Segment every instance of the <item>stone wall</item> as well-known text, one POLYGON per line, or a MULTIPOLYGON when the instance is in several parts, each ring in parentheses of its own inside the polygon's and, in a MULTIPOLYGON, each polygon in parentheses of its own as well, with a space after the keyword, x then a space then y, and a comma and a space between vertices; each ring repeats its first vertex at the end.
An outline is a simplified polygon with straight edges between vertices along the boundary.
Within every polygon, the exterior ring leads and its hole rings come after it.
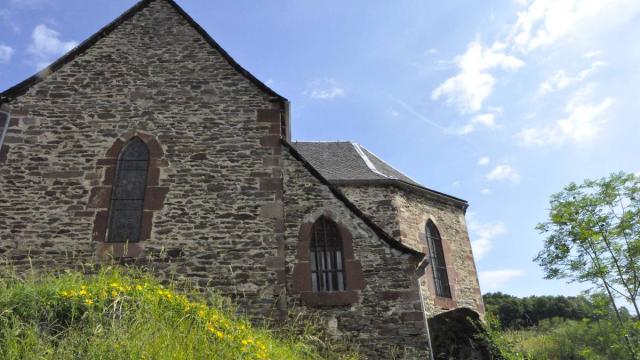
POLYGON ((215 49, 167 1, 153 1, 73 60, 48 76, 23 95, 1 107, 13 117, 5 141, 6 151, 0 164, 0 255, 6 257, 19 267, 69 264, 94 258, 99 242, 94 241, 93 230, 104 207, 96 203, 109 196, 92 191, 103 185, 110 175, 106 163, 115 157, 107 152, 119 139, 131 133, 144 133, 158 140, 163 154, 156 185, 164 190, 162 207, 154 212, 149 239, 143 242, 145 254, 155 257, 154 265, 162 275, 190 278, 201 285, 214 286, 224 293, 234 295, 252 311, 265 313, 272 306, 278 291, 274 287, 275 271, 283 266, 272 262, 278 251, 274 214, 282 213, 281 174, 278 161, 280 150, 280 104, 240 73, 215 49))
MULTIPOLYGON (((289 135, 283 119, 284 100, 261 88, 219 51, 168 1, 151 1, 57 71, 42 71, 42 80, 0 109, 12 115, 0 158, 0 254, 19 269, 73 266, 98 260, 98 256, 118 255, 127 244, 104 243, 114 172, 119 150, 126 141, 137 135, 150 147, 151 159, 145 196, 142 242, 133 246, 140 256, 135 262, 152 267, 160 276, 187 279, 236 298, 242 309, 257 318, 270 314, 283 315, 289 310, 318 314, 326 320, 332 334, 354 340, 373 358, 389 358, 395 350, 404 358, 424 358, 426 351, 423 305, 433 312, 438 303, 429 289, 430 276, 418 277, 416 256, 393 248, 326 185, 281 145, 280 139, 289 135), (361 272, 350 284, 353 296, 336 306, 306 303, 297 288, 294 269, 298 260, 301 230, 322 215, 332 218, 349 234, 354 257, 347 260, 361 272), (420 303, 420 290, 425 294, 425 304, 420 303)), ((481 311, 482 305, 462 211, 391 187, 344 188, 344 193, 388 233, 413 248, 424 252, 424 223, 429 216, 436 222, 447 245, 455 295, 453 306, 466 306, 481 311)))
POLYGON ((372 212, 381 210, 390 212, 378 204, 391 202, 397 214, 398 229, 402 243, 428 254, 426 243, 425 228, 427 220, 432 219, 441 234, 452 294, 452 300, 435 297, 431 268, 427 267, 425 276, 421 277, 425 306, 429 314, 433 314, 459 307, 468 307, 482 314, 484 310, 474 261, 464 215, 464 210, 442 201, 438 201, 414 192, 398 188, 394 186, 342 186, 342 191, 357 205, 364 210, 372 212))
POLYGON ((284 185, 287 282, 289 308, 295 311, 306 311, 314 313, 327 321, 328 326, 335 336, 344 336, 360 344, 360 350, 375 358, 391 358, 392 351, 400 351, 399 358, 426 358, 426 330, 417 287, 417 278, 415 274, 416 260, 413 256, 394 249, 374 234, 372 230, 356 216, 322 184, 285 150, 283 157, 285 162, 284 185), (304 306, 304 302, 294 289, 295 285, 294 270, 301 226, 312 223, 322 215, 328 216, 348 230, 352 238, 354 257, 360 263, 364 277, 364 288, 357 291, 356 303, 340 306, 304 306))

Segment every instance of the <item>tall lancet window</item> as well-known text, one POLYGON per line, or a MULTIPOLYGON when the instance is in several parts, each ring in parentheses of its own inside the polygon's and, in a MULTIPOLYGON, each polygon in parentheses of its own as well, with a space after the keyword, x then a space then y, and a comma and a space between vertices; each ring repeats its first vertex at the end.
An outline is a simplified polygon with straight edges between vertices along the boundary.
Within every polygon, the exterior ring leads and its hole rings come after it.
POLYGON ((107 242, 138 242, 140 238, 140 233, 143 214, 144 201, 149 163, 149 150, 146 144, 138 137, 133 137, 124 147, 118 156, 116 175, 111 196, 108 235, 107 242))
POLYGON ((436 295, 440 297, 451 298, 451 293, 445 260, 441 236, 433 221, 429 220, 426 226, 426 230, 427 240, 431 262, 436 295))
POLYGON ((346 284, 342 244, 336 223, 326 217, 322 216, 313 224, 312 237, 310 244, 310 255, 312 279, 312 292, 320 292, 343 291, 346 289, 346 284))

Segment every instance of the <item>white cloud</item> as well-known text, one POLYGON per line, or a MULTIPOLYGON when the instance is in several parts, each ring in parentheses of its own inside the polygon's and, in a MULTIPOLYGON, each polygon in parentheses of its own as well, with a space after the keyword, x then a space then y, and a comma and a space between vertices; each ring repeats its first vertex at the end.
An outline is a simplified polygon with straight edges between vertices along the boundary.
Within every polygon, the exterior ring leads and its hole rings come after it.
POLYGON ((564 70, 560 70, 555 73, 542 83, 538 90, 538 94, 543 95, 555 91, 560 90, 574 83, 580 82, 585 79, 590 75, 596 70, 601 67, 606 66, 606 63, 601 61, 596 61, 588 68, 583 70, 575 76, 568 76, 564 70))
POLYGON ((307 90, 304 93, 314 99, 330 100, 339 97, 345 96, 345 91, 335 80, 331 79, 325 79, 321 80, 315 80, 310 83, 307 90))
POLYGON ((533 127, 525 129, 516 135, 522 146, 536 146, 561 145, 568 141, 575 143, 587 141, 593 138, 597 135, 600 128, 607 120, 606 111, 613 103, 613 99, 608 97, 597 103, 591 103, 586 101, 586 97, 592 92, 593 84, 579 91, 570 99, 565 107, 566 117, 556 121, 554 124, 538 127, 533 127))
POLYGON ((2 44, 0 44, 0 63, 5 62, 9 62, 11 59, 14 53, 14 49, 12 47, 2 44))
POLYGON ((506 228, 501 222, 487 223, 483 223, 477 220, 475 214, 471 213, 467 216, 468 222, 468 228, 472 239, 471 243, 473 251, 474 257, 478 260, 484 257, 493 247, 493 238, 502 235, 506 233, 506 228))
POLYGON ((491 191, 490 189, 486 188, 483 189, 479 192, 484 195, 486 195, 490 193, 491 191))
POLYGON ((576 29, 578 24, 596 15, 618 1, 614 0, 534 0, 525 11, 519 13, 517 21, 512 29, 512 41, 515 47, 525 52, 554 43, 576 29))
POLYGON ((450 185, 454 188, 459 188, 461 186, 461 182, 457 180, 455 181, 450 185))
POLYGON ((46 67, 51 62, 53 58, 57 57, 73 49, 78 43, 75 41, 61 41, 59 33, 43 24, 40 24, 35 27, 32 34, 32 42, 28 47, 28 52, 32 54, 36 57, 37 65, 39 68, 46 67))
POLYGON ((515 169, 510 166, 505 164, 502 164, 497 166, 490 172, 486 175, 487 179, 491 181, 509 181, 513 183, 517 183, 520 181, 521 177, 519 173, 515 169))
POLYGON ((456 57, 454 61, 459 69, 459 73, 445 81, 432 91, 432 99, 437 100, 445 96, 447 104, 456 106, 459 111, 463 113, 476 112, 480 110, 484 101, 491 95, 495 82, 495 78, 488 70, 499 69, 514 70, 524 65, 523 61, 505 53, 505 44, 497 42, 491 47, 485 47, 477 40, 469 44, 465 53, 456 57))
POLYGON ((503 270, 483 271, 479 273, 479 279, 481 287, 484 291, 494 291, 498 290, 510 281, 525 274, 524 270, 516 269, 501 269, 503 270))
POLYGON ((599 56, 601 53, 601 51, 597 50, 593 50, 595 51, 590 51, 584 54, 584 57, 589 59, 595 57, 599 56))
POLYGON ((502 108, 496 107, 491 107, 489 112, 481 114, 475 115, 470 121, 460 128, 457 132, 460 135, 465 135, 475 131, 480 127, 492 130, 500 127, 495 121, 496 116, 502 113, 502 108))
POLYGON ((485 156, 480 158, 477 163, 479 166, 483 166, 489 164, 490 162, 490 158, 485 156))
POLYGON ((3 25, 9 28, 14 32, 18 33, 21 29, 20 25, 16 20, 16 16, 12 10, 6 9, 0 9, 0 25, 3 25))

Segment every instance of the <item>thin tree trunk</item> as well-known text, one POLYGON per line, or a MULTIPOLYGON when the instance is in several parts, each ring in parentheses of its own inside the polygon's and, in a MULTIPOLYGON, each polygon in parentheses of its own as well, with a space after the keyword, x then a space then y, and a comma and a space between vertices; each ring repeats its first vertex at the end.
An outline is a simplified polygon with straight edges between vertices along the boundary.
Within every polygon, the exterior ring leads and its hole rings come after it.
MULTIPOLYGON (((619 323, 624 329, 624 322, 623 322, 617 306, 615 302, 615 299, 612 293, 609 285, 605 277, 603 275, 600 279, 603 283, 605 287, 606 291, 619 323)), ((587 253, 593 262, 601 269, 601 265, 598 256, 598 254, 592 243, 588 241, 588 246, 591 250, 591 252, 587 249, 585 249, 587 253)), ((630 358, 633 360, 638 360, 638 359, 633 348, 633 346, 627 334, 625 332, 624 338, 629 351, 632 357, 630 358)))
MULTIPOLYGON (((607 280, 602 279, 606 290, 610 300, 615 312, 617 318, 621 326, 624 327, 624 324, 616 304, 613 296, 606 281, 607 280)), ((637 357, 633 348, 633 346, 631 342, 627 333, 625 333, 624 337, 625 341, 633 360, 637 360, 637 357)))
POLYGON ((627 282, 624 278, 618 259, 616 255, 613 251, 610 243, 607 236, 601 228, 602 234, 602 238, 608 251, 610 254, 621 282, 623 286, 626 290, 628 294, 628 299, 633 305, 635 309, 637 317, 640 317, 640 312, 634 298, 634 295, 627 282))

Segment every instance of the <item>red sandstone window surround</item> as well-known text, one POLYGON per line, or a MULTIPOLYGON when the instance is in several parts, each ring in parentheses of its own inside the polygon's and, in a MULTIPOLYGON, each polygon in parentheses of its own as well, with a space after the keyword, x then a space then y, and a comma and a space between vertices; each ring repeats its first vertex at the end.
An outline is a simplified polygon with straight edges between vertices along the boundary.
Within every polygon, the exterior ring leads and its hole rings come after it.
POLYGON ((10 120, 10 116, 9 113, 4 112, 0 112, 0 162, 4 158, 3 153, 7 151, 3 146, 4 139, 8 130, 10 120))
POLYGON ((92 240, 97 243, 96 252, 98 257, 107 258, 137 257, 142 255, 144 242, 150 238, 154 213, 162 209, 169 188, 160 186, 160 176, 162 169, 169 166, 161 145, 153 135, 138 130, 129 132, 117 139, 107 151, 105 157, 97 160, 97 167, 104 175, 102 181, 90 190, 88 209, 95 209, 96 213, 93 227, 92 240))
POLYGON ((332 220, 322 216, 313 225, 312 237, 310 247, 311 276, 312 286, 312 292, 345 291, 345 277, 343 259, 342 241, 339 237, 337 226, 332 220))
POLYGON ((358 302, 358 290, 364 289, 364 280, 360 262, 354 258, 352 236, 345 226, 332 220, 329 216, 323 215, 313 223, 303 224, 300 228, 296 259, 293 270, 293 287, 292 292, 300 294, 303 304, 314 306, 334 306, 349 305, 358 302))
POLYGON ((133 137, 125 146, 118 157, 116 174, 112 192, 109 215, 109 225, 107 235, 107 242, 113 243, 124 242, 140 242, 140 232, 144 210, 144 199, 146 187, 146 182, 149 165, 149 149, 139 137, 133 137))
POLYGON ((429 220, 426 225, 426 236, 429 253, 435 291, 436 296, 444 298, 452 298, 452 296, 447 269, 442 241, 439 231, 433 222, 429 220))

